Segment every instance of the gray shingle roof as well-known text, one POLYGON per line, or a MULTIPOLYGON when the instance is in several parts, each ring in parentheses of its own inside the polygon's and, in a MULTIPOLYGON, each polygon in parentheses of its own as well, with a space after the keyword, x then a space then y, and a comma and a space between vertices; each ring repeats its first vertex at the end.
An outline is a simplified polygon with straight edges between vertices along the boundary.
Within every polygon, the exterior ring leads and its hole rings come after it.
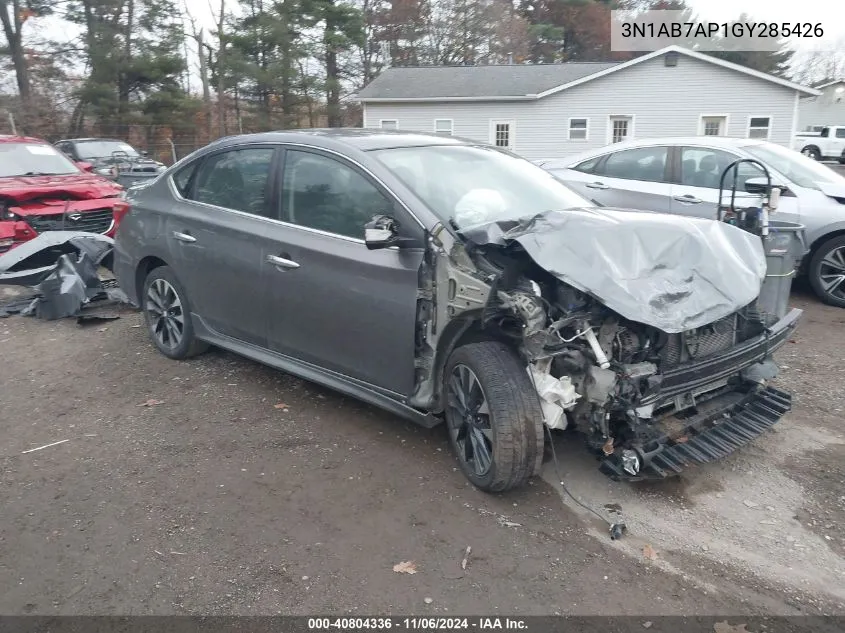
POLYGON ((387 69, 358 93, 358 98, 363 101, 374 99, 414 99, 477 98, 483 97, 500 98, 523 97, 539 93, 613 67, 617 63, 603 63, 581 62, 560 64, 426 67, 397 67, 387 69))

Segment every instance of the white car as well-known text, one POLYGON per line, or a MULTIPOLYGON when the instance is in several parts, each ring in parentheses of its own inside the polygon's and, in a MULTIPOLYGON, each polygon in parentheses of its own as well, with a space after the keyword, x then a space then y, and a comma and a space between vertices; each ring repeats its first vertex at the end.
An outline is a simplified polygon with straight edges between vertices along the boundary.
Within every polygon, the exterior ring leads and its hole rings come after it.
POLYGON ((845 126, 824 126, 817 132, 796 134, 792 148, 815 160, 836 160, 841 164, 845 164, 845 126))
MULTIPOLYGON (((716 219, 720 181, 724 169, 738 159, 756 159, 767 167, 774 182, 785 187, 774 219, 803 224, 809 251, 802 264, 802 273, 807 275, 814 290, 825 303, 845 308, 845 178, 832 169, 788 148, 761 140, 701 136, 686 138, 661 138, 618 143, 559 160, 541 162, 542 166, 579 193, 604 206, 640 209, 716 219)), ((737 195, 747 197, 750 201, 760 199, 744 192, 745 181, 763 176, 759 168, 747 163, 740 165, 737 195)), ((729 190, 732 183, 729 176, 724 184, 729 190)))

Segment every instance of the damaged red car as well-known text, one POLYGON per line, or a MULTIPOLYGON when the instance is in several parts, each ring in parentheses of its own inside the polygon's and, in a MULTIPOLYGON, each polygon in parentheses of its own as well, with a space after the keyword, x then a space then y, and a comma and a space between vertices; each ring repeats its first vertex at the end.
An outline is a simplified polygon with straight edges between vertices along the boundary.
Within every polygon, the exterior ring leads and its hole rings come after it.
POLYGON ((103 177, 83 170, 60 152, 43 140, 30 137, 0 135, 0 254, 47 231, 63 230, 82 231, 101 234, 113 237, 122 218, 129 207, 121 198, 122 187, 103 177))

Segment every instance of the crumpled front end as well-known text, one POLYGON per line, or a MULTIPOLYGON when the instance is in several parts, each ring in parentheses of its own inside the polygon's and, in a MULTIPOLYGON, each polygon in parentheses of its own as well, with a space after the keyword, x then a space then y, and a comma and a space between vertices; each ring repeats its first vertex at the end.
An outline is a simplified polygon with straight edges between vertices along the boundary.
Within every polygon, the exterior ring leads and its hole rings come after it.
POLYGON ((66 200, 49 198, 32 200, 18 203, 12 202, 0 210, 0 235, 8 236, 9 240, 6 250, 30 240, 41 234, 57 231, 77 231, 98 234, 113 237, 121 219, 128 210, 128 204, 116 196, 96 199, 66 200))
POLYGON ((661 231, 646 231, 667 218, 636 213, 632 220, 578 211, 574 214, 538 218, 509 227, 486 227, 469 249, 474 262, 493 282, 481 325, 496 336, 516 343, 540 398, 546 425, 552 429, 577 428, 601 461, 601 470, 614 479, 662 478, 682 472, 685 468, 724 457, 775 424, 791 408, 791 396, 769 384, 779 371, 771 355, 792 337, 802 312, 794 309, 781 319, 758 310, 756 299, 765 273, 765 260, 758 238, 726 225, 671 218, 661 231), (589 246, 604 251, 590 258, 589 246), (734 276, 724 263, 733 263, 738 271, 734 276))

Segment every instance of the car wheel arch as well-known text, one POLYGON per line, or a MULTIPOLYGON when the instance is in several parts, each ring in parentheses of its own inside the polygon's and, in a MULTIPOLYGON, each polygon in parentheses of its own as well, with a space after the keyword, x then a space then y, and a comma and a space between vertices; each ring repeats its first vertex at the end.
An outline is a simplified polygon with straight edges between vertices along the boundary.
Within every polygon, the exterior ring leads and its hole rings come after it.
POLYGON ((480 314, 473 314, 449 322, 444 329, 438 341, 434 365, 433 374, 430 378, 434 386, 434 391, 430 411, 436 414, 442 413, 444 409, 443 394, 443 378, 447 363, 453 352, 460 347, 473 343, 498 341, 513 347, 513 342, 493 335, 490 331, 483 328, 480 314))
POLYGON ((138 302, 138 306, 141 306, 143 302, 143 296, 144 282, 149 274, 155 269, 164 266, 168 266, 167 262, 155 255, 149 255, 142 258, 137 265, 135 275, 135 290, 136 298, 138 302))

